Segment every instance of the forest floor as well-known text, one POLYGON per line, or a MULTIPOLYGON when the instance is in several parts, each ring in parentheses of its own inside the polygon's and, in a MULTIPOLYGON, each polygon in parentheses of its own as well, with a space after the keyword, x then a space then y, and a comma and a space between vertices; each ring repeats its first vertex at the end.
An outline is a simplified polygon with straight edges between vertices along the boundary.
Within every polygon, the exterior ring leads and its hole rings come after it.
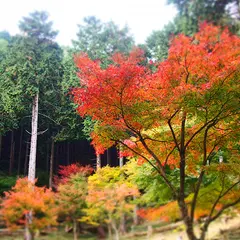
MULTIPOLYGON (((207 236, 206 240, 240 240, 240 216, 237 216, 231 219, 230 219, 226 222, 222 219, 217 220, 210 225, 206 236, 207 236)), ((182 236, 182 240, 186 240, 188 239, 184 230, 184 225, 180 226, 174 230, 161 233, 157 233, 152 236, 147 239, 151 240, 175 240, 179 239, 178 237, 182 236)))
MULTIPOLYGON (((206 240, 240 240, 240 216, 228 220, 227 222, 220 220, 214 222, 210 225, 206 240)), ((153 235, 148 237, 147 236, 139 237, 131 237, 120 238, 123 240, 177 240, 180 235, 183 240, 187 240, 187 237, 184 231, 184 226, 180 222, 175 226, 177 226, 174 230, 170 230, 159 233, 153 233, 153 235)), ((73 239, 73 235, 70 233, 65 233, 60 231, 58 232, 54 232, 45 236, 40 236, 35 238, 35 240, 68 240, 73 239)), ((0 236, 0 240, 21 240, 24 238, 19 233, 18 235, 6 236, 0 236)), ((97 240, 97 238, 89 234, 90 235, 79 236, 79 240, 97 240)))

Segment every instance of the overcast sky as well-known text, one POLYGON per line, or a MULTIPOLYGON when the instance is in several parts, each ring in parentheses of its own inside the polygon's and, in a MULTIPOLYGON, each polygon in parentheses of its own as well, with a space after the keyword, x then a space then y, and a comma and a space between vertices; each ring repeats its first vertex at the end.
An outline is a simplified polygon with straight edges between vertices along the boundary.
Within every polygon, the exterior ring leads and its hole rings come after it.
POLYGON ((160 30, 166 24, 174 18, 176 11, 173 6, 166 5, 166 0, 84 0, 1 0, 0 31, 5 30, 9 31, 12 35, 18 33, 18 22, 23 16, 27 16, 29 12, 36 10, 45 10, 50 14, 50 18, 54 23, 54 29, 59 30, 59 34, 56 40, 62 45, 71 45, 71 39, 76 38, 77 24, 81 24, 84 17, 94 15, 103 21, 108 21, 112 20, 122 28, 127 23, 135 39, 136 43, 143 43, 146 38, 154 30, 160 30))

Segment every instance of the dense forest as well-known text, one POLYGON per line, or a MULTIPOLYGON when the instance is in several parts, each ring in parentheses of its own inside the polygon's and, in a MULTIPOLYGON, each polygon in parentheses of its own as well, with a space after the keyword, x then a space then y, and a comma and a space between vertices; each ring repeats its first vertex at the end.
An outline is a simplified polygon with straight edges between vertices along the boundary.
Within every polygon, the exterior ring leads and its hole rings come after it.
MULTIPOLYGON (((102 207, 112 193, 116 195, 116 201, 123 204, 121 209, 115 209, 108 227, 115 232, 117 240, 119 232, 126 233, 121 217, 129 214, 128 203, 122 199, 139 198, 137 205, 143 207, 139 214, 142 218, 153 219, 153 212, 145 209, 164 205, 173 209, 175 213, 169 212, 169 220, 183 219, 189 240, 204 240, 209 224, 222 214, 224 210, 240 202, 239 196, 230 191, 239 189, 239 164, 237 160, 239 153, 239 101, 239 78, 239 59, 240 5, 238 0, 200 0, 196 1, 178 0, 168 0, 168 4, 174 4, 178 10, 177 16, 161 30, 152 32, 144 44, 136 45, 128 27, 120 28, 113 21, 103 22, 94 16, 84 17, 84 24, 78 26, 77 40, 72 41, 72 46, 62 47, 54 40, 59 32, 54 29, 47 13, 36 11, 22 18, 19 24, 20 34, 12 36, 5 30, 0 33, 0 194, 14 186, 17 179, 26 176, 33 182, 38 178, 36 191, 39 196, 43 193, 40 186, 56 187, 58 181, 60 197, 59 201, 67 210, 68 206, 67 198, 61 198, 67 189, 81 199, 81 209, 85 205, 86 183, 88 177, 88 195, 90 207, 86 211, 90 220, 83 217, 82 222, 93 223, 95 220, 104 225, 95 206, 102 207), (201 235, 198 239, 193 230, 193 222, 196 216, 205 216, 203 202, 207 199, 198 200, 199 193, 210 192, 213 185, 219 187, 220 192, 212 206, 204 207, 210 211, 208 220, 204 222, 201 235), (83 172, 81 176, 70 177, 70 171, 83 172), (107 186, 107 195, 101 195, 100 186, 107 186), (229 163, 226 167, 218 164, 223 162, 229 163), (199 165, 198 158, 203 158, 203 163, 199 165), (130 184, 133 179, 137 189, 130 184), (178 205, 181 213, 176 215, 178 205), (85 192, 77 193, 80 187, 85 192), (119 221, 119 230, 114 220, 119 221), (233 194, 226 201, 229 192, 233 194), (91 173, 97 169, 96 176, 91 173), (185 166, 187 157, 190 162, 185 166), (149 166, 142 167, 147 161, 149 166), (111 181, 116 185, 108 186, 111 181), (102 178, 102 185, 97 181, 102 178), (65 182, 64 177, 71 179, 65 182), (226 203, 221 202, 221 197, 226 203)), ((77 237, 77 219, 86 214, 79 210, 73 221, 74 232, 77 237)), ((19 180, 15 188, 17 193, 26 183, 19 180)), ((158 208, 158 216, 163 218, 167 210, 158 208)), ((47 226, 55 222, 49 220, 47 226)), ((132 221, 137 222, 136 215, 132 221)))

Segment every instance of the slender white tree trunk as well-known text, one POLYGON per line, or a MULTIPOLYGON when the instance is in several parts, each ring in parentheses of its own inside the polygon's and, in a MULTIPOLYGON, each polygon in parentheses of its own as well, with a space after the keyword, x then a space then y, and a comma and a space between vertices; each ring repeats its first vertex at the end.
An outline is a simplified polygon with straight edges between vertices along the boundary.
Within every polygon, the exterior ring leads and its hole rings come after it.
POLYGON ((37 137, 38 119, 38 110, 39 94, 37 93, 33 100, 32 113, 32 123, 31 136, 30 155, 29 160, 28 179, 33 182, 35 180, 36 168, 36 159, 37 141, 37 137))
POLYGON ((74 240, 78 240, 78 232, 77 225, 77 221, 75 218, 73 221, 73 228, 74 240))
POLYGON ((96 166, 97 170, 101 168, 101 156, 102 155, 98 154, 97 154, 96 158, 97 156, 96 161, 96 166))
POLYGON ((119 240, 119 232, 117 227, 115 221, 112 221, 112 227, 115 233, 115 237, 114 238, 115 240, 119 240))
POLYGON ((122 145, 120 142, 119 147, 119 167, 122 167, 124 163, 124 159, 121 155, 122 149, 122 145))

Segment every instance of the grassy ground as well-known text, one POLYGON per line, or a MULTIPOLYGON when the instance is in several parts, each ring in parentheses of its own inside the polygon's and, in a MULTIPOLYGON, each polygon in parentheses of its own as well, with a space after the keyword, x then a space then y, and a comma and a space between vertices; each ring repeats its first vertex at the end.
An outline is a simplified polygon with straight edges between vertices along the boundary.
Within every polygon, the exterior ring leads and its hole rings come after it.
MULTIPOLYGON (((70 233, 58 232, 54 232, 45 236, 40 236, 35 238, 35 240, 71 240, 73 239, 73 235, 70 233)), ((6 237, 0 236, 0 239, 3 240, 23 240, 23 236, 4 236, 6 237)), ((96 240, 97 238, 93 236, 89 235, 81 235, 83 236, 79 236, 79 240, 96 240)))
MULTIPOLYGON (((211 224, 207 236, 207 240, 240 240, 240 216, 230 219, 227 224, 222 221, 217 221, 211 224)), ((183 225, 179 221, 180 225, 174 230, 160 233, 156 233, 151 236, 147 238, 146 236, 142 237, 133 237, 135 238, 129 236, 121 239, 124 240, 147 240, 145 239, 152 240, 176 240, 179 235, 181 235, 183 240, 188 240, 185 234, 183 225)), ((35 240, 68 240, 73 239, 73 233, 66 233, 63 231, 59 231, 57 232, 53 232, 45 236, 40 236, 35 238, 35 240)), ((0 240, 23 240, 23 233, 18 233, 17 235, 11 236, 0 236, 0 240)), ((89 234, 79 235, 79 240, 97 240, 97 237, 89 234)), ((135 228, 131 230, 135 232, 139 232, 146 231, 146 226, 142 225, 135 228)), ((161 227, 162 223, 153 225, 153 232, 155 228, 161 227)))

